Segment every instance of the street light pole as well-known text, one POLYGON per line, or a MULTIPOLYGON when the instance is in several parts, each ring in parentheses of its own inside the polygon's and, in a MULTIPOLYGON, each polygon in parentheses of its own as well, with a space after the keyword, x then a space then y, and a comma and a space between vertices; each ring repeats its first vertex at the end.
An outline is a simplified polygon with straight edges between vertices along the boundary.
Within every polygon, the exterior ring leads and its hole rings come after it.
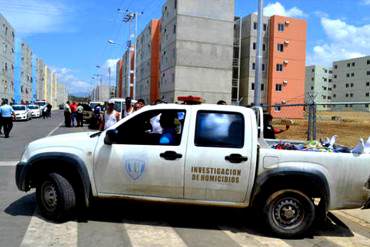
POLYGON ((261 102, 261 93, 262 69, 263 49, 262 51, 263 45, 262 33, 263 29, 263 0, 258 0, 258 19, 257 40, 257 51, 256 62, 255 81, 255 85, 254 92, 255 90, 254 99, 254 105, 256 106, 260 106, 261 102))

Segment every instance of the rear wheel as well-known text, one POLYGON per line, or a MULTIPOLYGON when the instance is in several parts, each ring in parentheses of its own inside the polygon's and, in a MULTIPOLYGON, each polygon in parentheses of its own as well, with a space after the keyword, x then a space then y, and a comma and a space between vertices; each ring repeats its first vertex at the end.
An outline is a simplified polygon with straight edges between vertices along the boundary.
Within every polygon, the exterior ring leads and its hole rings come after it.
POLYGON ((264 208, 264 213, 265 221, 272 231, 280 237, 288 238, 299 237, 305 234, 309 230, 313 223, 315 218, 315 206, 312 200, 301 191, 286 189, 288 190, 280 190, 273 193, 267 198, 264 208))
POLYGON ((70 182, 66 178, 61 175, 57 173, 50 173, 42 179, 38 184, 36 190, 36 194, 38 205, 42 215, 43 216, 48 219, 56 221, 62 221, 66 220, 70 216, 72 211, 76 205, 76 195, 74 190, 70 182))

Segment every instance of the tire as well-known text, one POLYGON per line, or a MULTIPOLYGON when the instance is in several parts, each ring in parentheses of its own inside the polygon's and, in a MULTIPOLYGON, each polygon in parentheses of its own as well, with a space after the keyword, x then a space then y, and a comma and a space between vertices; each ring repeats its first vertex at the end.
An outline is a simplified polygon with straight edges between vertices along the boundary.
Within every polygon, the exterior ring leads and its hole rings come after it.
POLYGON ((42 215, 47 219, 55 221, 60 222, 67 220, 71 215, 73 210, 76 206, 76 195, 74 190, 70 182, 66 178, 61 175, 57 173, 50 173, 43 179, 39 182, 36 191, 36 197, 39 208, 42 215))
POLYGON ((275 234, 279 237, 286 238, 294 238, 303 236, 311 227, 315 219, 315 206, 312 200, 301 191, 288 189, 277 191, 268 196, 264 206, 263 211, 266 223, 272 231, 275 234))

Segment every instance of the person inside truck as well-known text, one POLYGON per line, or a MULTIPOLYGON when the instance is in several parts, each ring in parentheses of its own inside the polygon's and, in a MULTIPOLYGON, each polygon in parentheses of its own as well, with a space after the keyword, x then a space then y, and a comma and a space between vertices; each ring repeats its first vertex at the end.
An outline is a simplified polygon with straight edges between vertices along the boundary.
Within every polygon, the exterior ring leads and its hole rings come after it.
POLYGON ((269 139, 276 139, 276 134, 279 134, 284 132, 288 130, 290 127, 287 123, 286 128, 286 129, 275 128, 272 126, 272 122, 273 118, 272 115, 267 113, 268 114, 264 114, 264 138, 269 139))
POLYGON ((165 112, 161 114, 160 119, 160 124, 162 129, 162 133, 159 140, 159 144, 162 145, 174 145, 176 141, 176 132, 177 134, 176 127, 176 114, 172 112, 165 112))

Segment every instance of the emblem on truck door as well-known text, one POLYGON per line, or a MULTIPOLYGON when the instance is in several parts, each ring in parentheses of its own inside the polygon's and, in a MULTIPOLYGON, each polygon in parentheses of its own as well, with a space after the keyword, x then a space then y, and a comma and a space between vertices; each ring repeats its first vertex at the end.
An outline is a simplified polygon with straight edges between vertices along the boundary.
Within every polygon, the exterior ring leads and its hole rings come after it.
POLYGON ((145 168, 145 161, 136 159, 130 159, 125 161, 125 166, 127 174, 129 175, 131 179, 136 180, 140 178, 144 172, 145 168))

